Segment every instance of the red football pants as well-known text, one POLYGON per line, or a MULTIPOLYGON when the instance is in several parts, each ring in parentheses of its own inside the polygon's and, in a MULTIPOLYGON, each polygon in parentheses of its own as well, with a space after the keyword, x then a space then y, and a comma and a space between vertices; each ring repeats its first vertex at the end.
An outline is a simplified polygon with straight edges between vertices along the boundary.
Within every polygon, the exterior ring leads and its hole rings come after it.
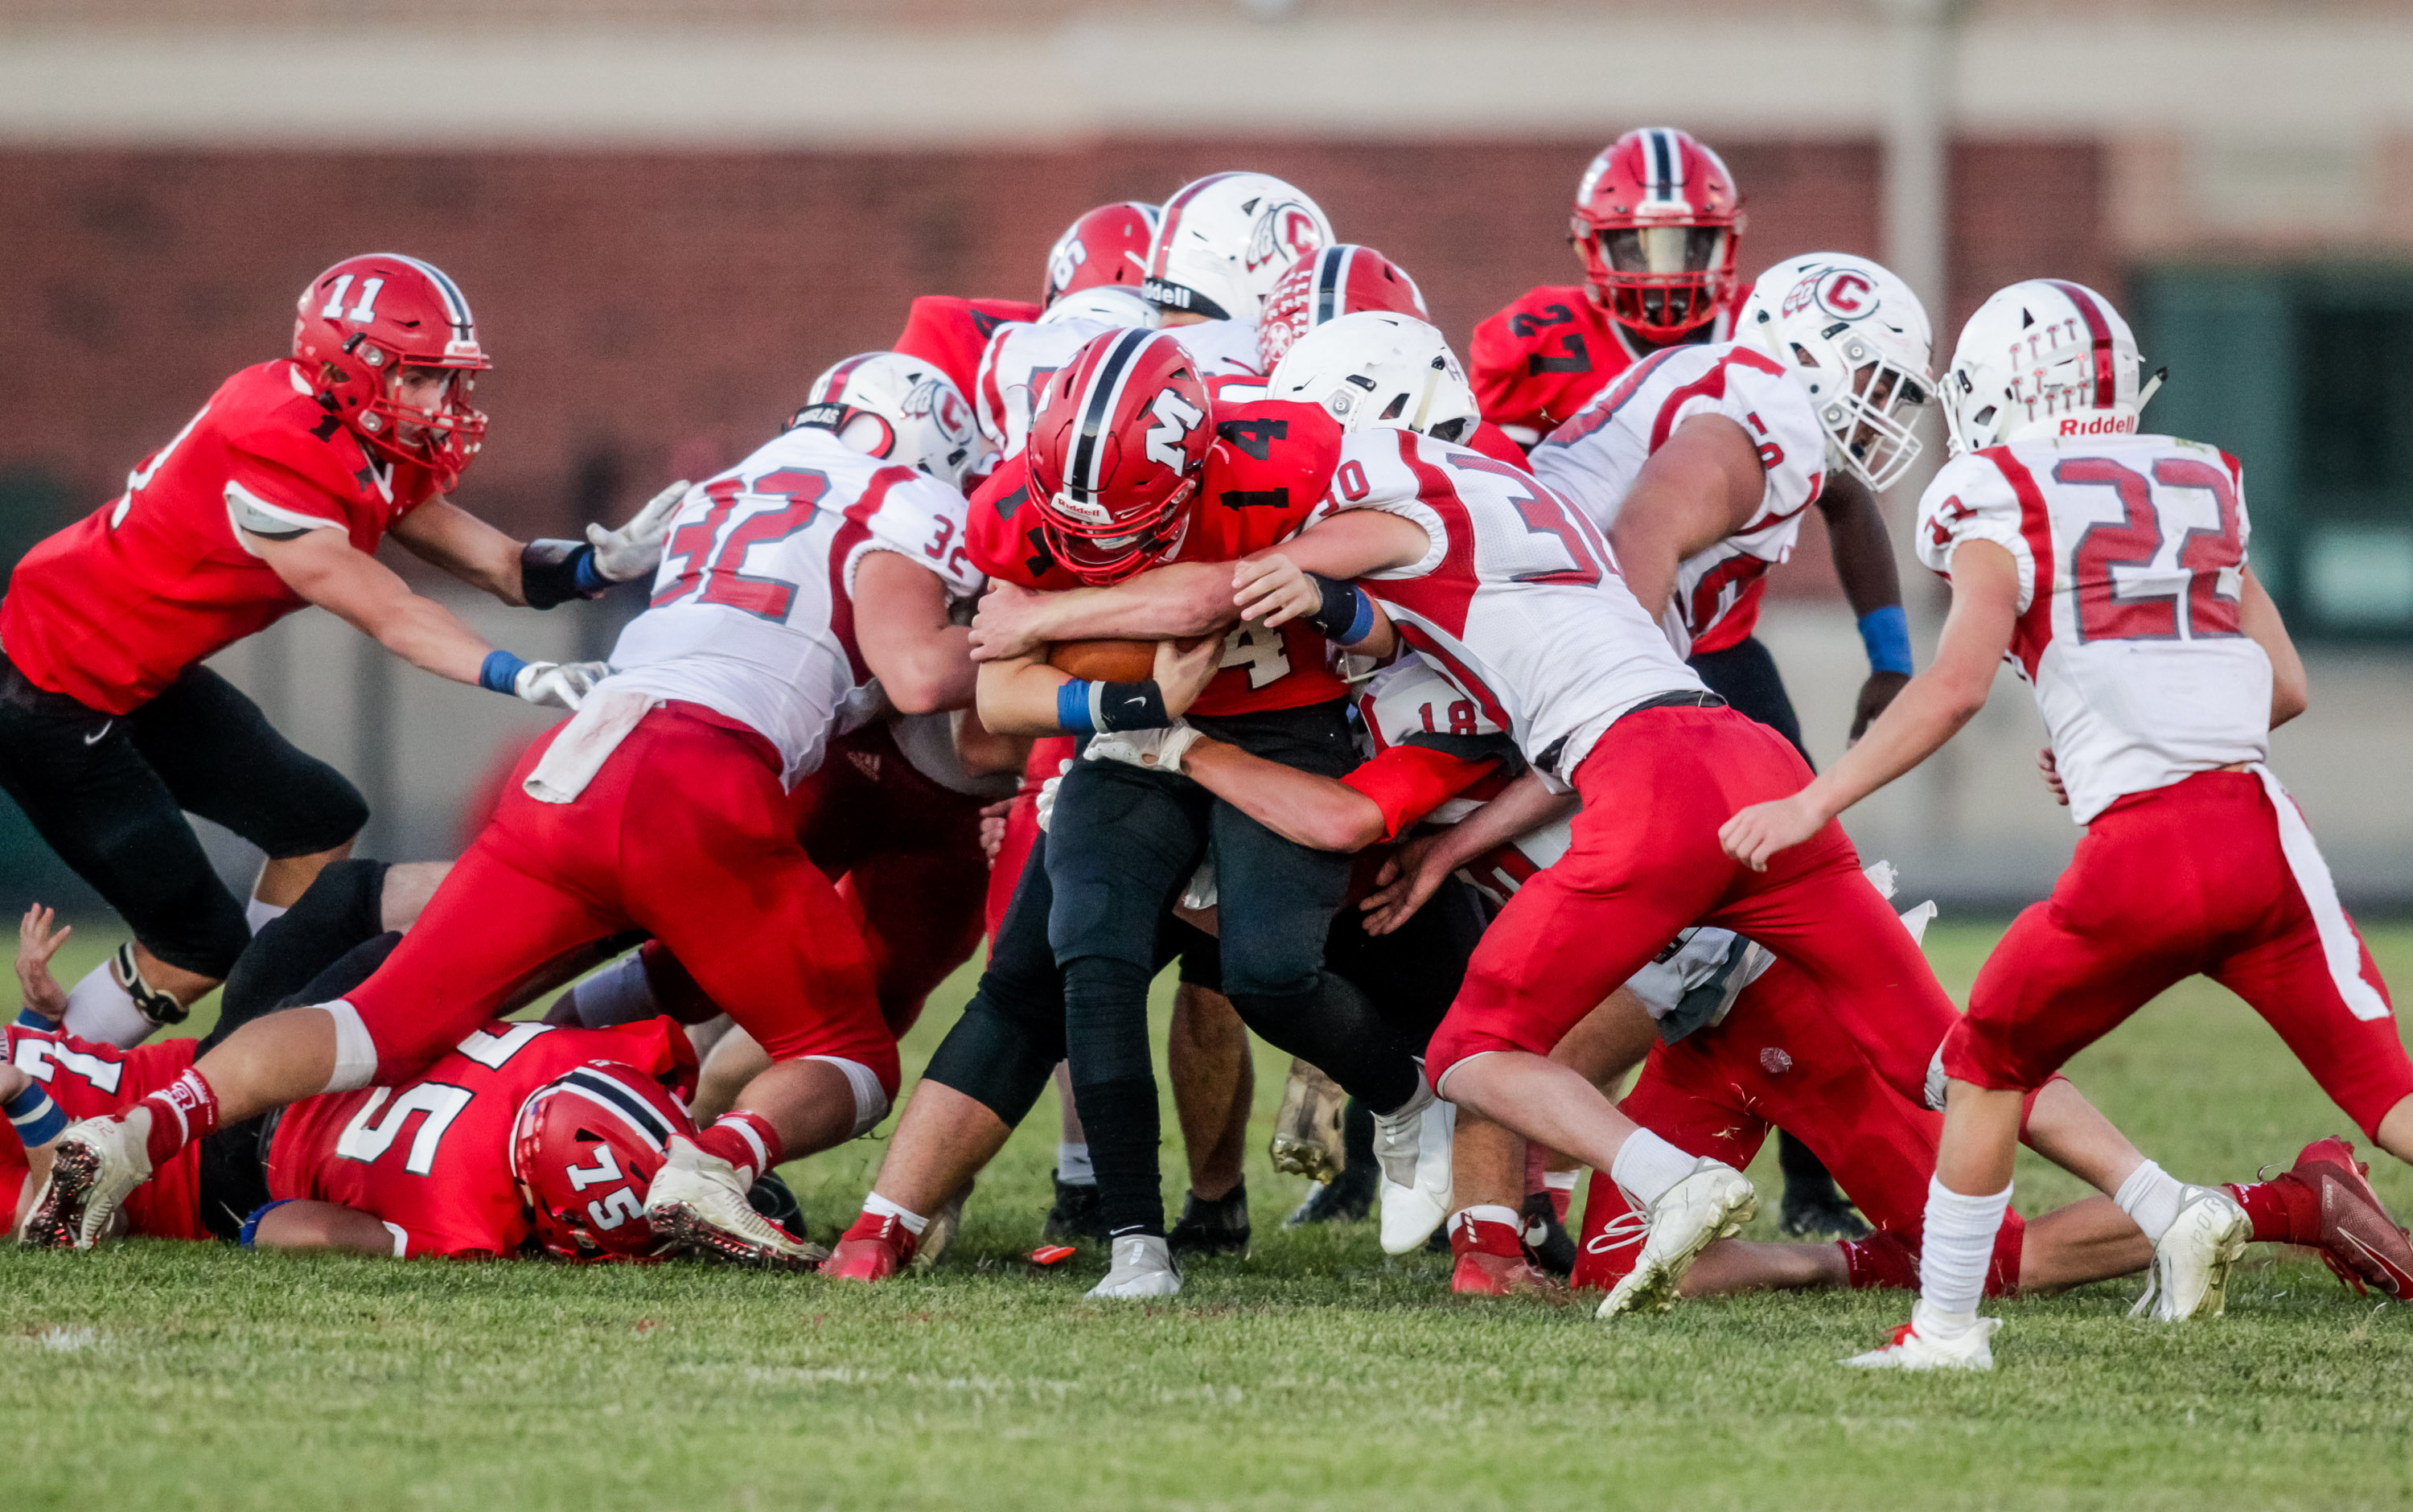
POLYGON ((568 951, 632 927, 647 930, 674 952, 705 992, 760 1042, 775 1061, 823 1054, 870 1066, 893 1097, 898 1080, 898 1058, 875 1001, 866 948, 844 904, 799 847, 775 748, 746 725, 694 704, 673 703, 644 717, 572 804, 538 803, 520 785, 561 727, 530 747, 486 827, 377 972, 348 997, 377 1045, 377 1082, 390 1085, 415 1075, 488 1017, 526 980, 568 951))
POLYGON ((1036 809, 1036 795, 1046 780, 1057 776, 1061 763, 1075 757, 1077 738, 1065 736, 1037 739, 1027 763, 1022 785, 1009 808, 1003 843, 990 868, 985 903, 985 920, 988 938, 994 942, 999 932, 1003 918, 1041 833, 1036 809))
POLYGON ((865 936, 881 1015, 898 1038, 916 1022, 929 993, 970 956, 981 937, 989 874, 979 838, 981 800, 942 787, 915 769, 897 749, 886 723, 874 723, 833 742, 820 769, 792 793, 799 842, 822 874, 839 879, 836 891, 854 912, 865 936))
POLYGON ((1954 1078, 1994 1089, 2031 1089, 2152 999, 2189 975, 2205 974, 2234 991, 2269 1022, 2322 1089, 2368 1134, 2413 1088, 2413 1072, 2377 969, 2343 910, 2317 918, 2283 846, 2279 817, 2258 775, 2213 771, 2119 800, 2093 820, 2050 898, 2022 912, 1982 968, 1972 991, 1970 1012, 1946 1041, 1944 1069, 1954 1078), (2324 952, 2323 923, 2360 967, 2343 982, 2324 952), (2350 991, 2377 1017, 2359 1017, 2347 1000, 2350 991))
MULTIPOLYGON (((1633 1090, 1619 1105, 1628 1117, 1692 1155, 1715 1158, 1740 1170, 1756 1155, 1771 1126, 1789 1132, 1813 1150, 1873 1224, 1894 1235, 1917 1253, 1943 1117, 1887 1086, 1800 971, 1780 960, 1742 992, 1725 1020, 1670 1045, 1654 1045, 1633 1090)), ((1610 1224, 1633 1209, 1613 1180, 1595 1171, 1587 1196, 1574 1285, 1606 1289, 1632 1268, 1641 1238, 1638 1223, 1607 1233, 1610 1224)), ((2017 1286, 2024 1224, 2016 1213, 2006 1213, 1997 1238, 1988 1286, 1997 1294, 2017 1286)))
POLYGON ((1704 922, 1737 930, 1800 969, 1890 1086, 1914 1102, 1923 1102, 1928 1065, 1958 1015, 1890 906, 1864 878, 1850 842, 1837 823, 1772 859, 1766 873, 1752 872, 1723 852, 1717 830, 1738 808, 1796 793, 1813 775, 1785 737, 1729 708, 1671 707, 1640 711, 1613 723, 1574 775, 1582 801, 1568 853, 1523 885, 1509 900, 1474 951, 1462 988, 1428 1048, 1428 1069, 1437 1084, 1458 1060, 1486 1051, 1518 1050, 1546 1056, 1563 1035, 1685 927, 1704 922))

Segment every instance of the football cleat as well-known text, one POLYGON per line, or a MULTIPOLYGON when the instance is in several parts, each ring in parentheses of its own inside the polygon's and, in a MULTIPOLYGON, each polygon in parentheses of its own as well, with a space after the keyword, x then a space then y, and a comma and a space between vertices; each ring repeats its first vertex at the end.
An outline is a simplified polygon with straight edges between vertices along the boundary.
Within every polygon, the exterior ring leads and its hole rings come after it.
POLYGON ((936 1267, 961 1230, 965 1207, 974 1183, 968 1180, 962 1189, 940 1207, 938 1210, 928 1221, 918 1240, 912 1259, 912 1267, 917 1270, 926 1270, 936 1267))
POLYGON ((666 1160, 654 1177, 644 1206, 648 1224, 659 1237, 674 1241, 696 1253, 755 1267, 811 1271, 830 1253, 825 1248, 802 1241, 755 1211, 746 1199, 749 1183, 741 1182, 732 1163, 702 1151, 686 1135, 674 1134, 666 1160))
POLYGON ((2225 1287, 2230 1270, 2251 1238, 2252 1222, 2242 1206, 2225 1191, 2191 1185, 2184 1187, 2178 1216, 2157 1243, 2146 1290, 2129 1312, 2132 1317, 2150 1312, 2155 1320, 2169 1323, 2221 1316, 2225 1309, 2225 1287))
POLYGON ((25 1222, 22 1243, 38 1248, 88 1250, 105 1234, 126 1196, 153 1174, 147 1151, 149 1111, 138 1108, 121 1117, 88 1119, 72 1126, 57 1138, 52 1169, 25 1222))
POLYGON ((1369 1152, 1366 1158, 1348 1166, 1329 1185, 1311 1185, 1304 1200, 1284 1219, 1283 1227, 1297 1227, 1316 1223, 1361 1222, 1371 1214, 1379 1187, 1379 1170, 1369 1152))
POLYGON ((1544 1270, 1563 1279, 1572 1272, 1577 1253, 1574 1238, 1565 1227, 1564 1217, 1556 1193, 1547 1190, 1527 1193, 1522 1209, 1522 1244, 1532 1263, 1544 1270))
POLYGON ((1190 1193, 1181 1217, 1166 1236, 1172 1253, 1185 1260, 1201 1255, 1235 1255, 1245 1259, 1250 1252, 1251 1227, 1245 1182, 1221 1198, 1207 1202, 1190 1193))
POLYGON ((1957 1335, 1930 1337, 1918 1332, 1915 1322, 1898 1327, 1887 1345, 1843 1360, 1846 1366, 1864 1369, 1991 1371, 1993 1365, 1989 1340, 2003 1325, 1997 1317, 1977 1317, 1972 1327, 1957 1335))
POLYGON ((2299 1181, 2313 1190, 2317 1205, 2318 1244, 2324 1261, 2342 1282, 2360 1294, 2373 1287, 2398 1300, 2413 1299, 2413 1248, 2404 1228, 2396 1223, 2367 1179, 2368 1165, 2356 1161, 2353 1145, 2333 1135, 2307 1145, 2280 1181, 2299 1181))
POLYGON ((915 1262, 918 1239, 895 1214, 878 1215, 861 1213, 820 1267, 821 1275, 872 1283, 895 1276, 915 1262))
POLYGON ((1325 1073, 1302 1060, 1294 1058, 1268 1149, 1274 1170, 1309 1177, 1319 1183, 1330 1183, 1348 1166, 1342 1128, 1348 1094, 1325 1073))
POLYGON ((1134 1234, 1114 1238, 1111 1266, 1105 1277, 1086 1295, 1093 1299, 1143 1299, 1178 1295, 1182 1284, 1181 1273, 1164 1237, 1134 1234))
POLYGON ((1597 1315, 1605 1320, 1631 1312, 1665 1312, 1673 1306, 1682 1277, 1701 1252, 1717 1239, 1735 1236, 1756 1212, 1756 1191, 1741 1172, 1705 1156, 1649 1209, 1649 1230, 1632 1270, 1620 1280, 1601 1305, 1597 1315))
POLYGON ((1096 1183, 1067 1183, 1051 1171, 1056 1199, 1043 1225, 1043 1238, 1050 1241, 1064 1242, 1082 1239, 1102 1240, 1106 1237, 1100 1208, 1100 1190, 1096 1183))
POLYGON ((1439 1229, 1447 1217, 1452 1192, 1451 1148, 1455 1123, 1455 1104, 1440 1099, 1421 1083, 1416 1097, 1394 1115, 1375 1117, 1374 1154, 1381 1171, 1380 1200, 1381 1246, 1386 1253, 1396 1255, 1413 1253, 1439 1229))
POLYGON ((1515 1225, 1479 1221, 1462 1209, 1449 1229, 1449 1245, 1455 1257, 1450 1285, 1453 1295, 1484 1297, 1541 1296, 1562 1299, 1564 1287, 1528 1259, 1520 1234, 1515 1225))
POLYGON ((1872 1230, 1829 1178, 1822 1183, 1799 1182, 1788 1177, 1781 1208, 1779 1231, 1787 1238, 1851 1241, 1865 1238, 1872 1230))

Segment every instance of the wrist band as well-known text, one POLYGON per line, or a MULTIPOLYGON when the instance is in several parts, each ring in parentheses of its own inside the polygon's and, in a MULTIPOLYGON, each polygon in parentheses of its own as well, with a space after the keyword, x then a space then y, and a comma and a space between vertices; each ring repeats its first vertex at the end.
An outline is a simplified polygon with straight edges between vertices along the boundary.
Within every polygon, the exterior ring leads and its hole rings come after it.
POLYGON ((237 1242, 243 1248, 249 1249, 254 1247, 258 1229, 262 1220, 269 1212, 296 1199, 277 1199, 265 1204, 254 1210, 244 1221, 240 1228, 237 1242))
POLYGON ((479 679, 480 686, 488 689, 507 694, 516 694, 515 681, 519 674, 528 663, 509 651, 496 649, 490 652, 481 665, 479 679))
POLYGON ((0 1104, 0 1112, 5 1112, 25 1149, 32 1149, 55 1139, 67 1126, 68 1120, 39 1083, 33 1083, 15 1097, 0 1104))
POLYGON ((571 600, 596 597, 614 585, 595 570, 593 547, 586 542, 545 538, 529 542, 521 551, 521 595, 530 607, 546 610, 571 600))
POLYGON ((573 579, 579 594, 584 598, 596 598, 614 586, 614 580, 604 577, 600 571, 592 546, 582 547, 576 556, 573 579))
POLYGON ((1163 728, 1173 722, 1166 711, 1160 684, 1153 680, 1138 682, 1093 683, 1092 714, 1099 730, 1124 731, 1163 728))
POLYGON ((1888 605, 1858 617, 1858 626, 1873 672, 1912 674, 1915 671, 1904 610, 1899 605, 1888 605))
POLYGON ((22 1007, 14 1022, 16 1027, 45 1030, 54 1030, 62 1028, 61 1021, 50 1019, 30 1007, 22 1007))
POLYGON ((1088 681, 1073 679, 1059 685, 1057 693, 1058 722, 1060 728, 1069 733, 1089 733, 1095 730, 1091 710, 1091 690, 1099 685, 1088 681))
POLYGON ((1365 639, 1372 629, 1373 608, 1371 601, 1352 581, 1336 580, 1312 572, 1306 574, 1318 587, 1322 600, 1319 609, 1305 621, 1327 639, 1345 646, 1365 639))

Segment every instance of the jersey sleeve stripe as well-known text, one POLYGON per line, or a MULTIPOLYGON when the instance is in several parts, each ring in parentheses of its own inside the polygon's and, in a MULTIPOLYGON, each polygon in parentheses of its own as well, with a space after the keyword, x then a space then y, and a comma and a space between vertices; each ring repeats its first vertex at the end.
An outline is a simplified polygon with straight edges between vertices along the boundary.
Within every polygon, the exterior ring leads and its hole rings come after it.
POLYGON ((1980 453, 1991 463, 2009 484, 2021 506, 2021 529, 2032 560, 2033 586, 2029 603, 2015 624, 2013 650, 2032 683, 2040 659, 2052 635, 2053 547, 2049 507, 2031 472, 2005 448, 1993 448, 1980 453))
POLYGON ((225 485, 224 495, 230 522, 241 531, 276 540, 291 540, 316 529, 346 529, 343 522, 308 514, 266 500, 231 479, 225 485))

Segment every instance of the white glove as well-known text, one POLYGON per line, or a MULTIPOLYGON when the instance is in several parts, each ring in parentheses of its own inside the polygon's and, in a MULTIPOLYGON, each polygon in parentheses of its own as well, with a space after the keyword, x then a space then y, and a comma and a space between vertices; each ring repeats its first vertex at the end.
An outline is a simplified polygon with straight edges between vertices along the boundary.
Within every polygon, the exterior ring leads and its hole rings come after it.
POLYGON ((1172 725, 1159 729, 1108 732, 1093 734, 1085 750, 1085 759, 1109 761, 1179 775, 1183 755, 1203 734, 1178 719, 1172 725))
POLYGON ((1044 834, 1048 830, 1056 797, 1064 774, 1070 771, 1073 763, 1069 759, 1059 762, 1058 774, 1046 779, 1043 784, 1035 799, 1037 822, 1044 834))
POLYGON ((532 661, 522 667, 513 679, 513 692, 521 699, 533 704, 576 710, 589 690, 612 673, 608 663, 600 661, 564 663, 532 661))
POLYGON ((659 493, 618 530, 607 530, 598 524, 589 524, 585 534, 593 549, 593 562, 599 575, 614 582, 623 582, 653 573, 659 564, 670 525, 690 485, 680 480, 659 493))

